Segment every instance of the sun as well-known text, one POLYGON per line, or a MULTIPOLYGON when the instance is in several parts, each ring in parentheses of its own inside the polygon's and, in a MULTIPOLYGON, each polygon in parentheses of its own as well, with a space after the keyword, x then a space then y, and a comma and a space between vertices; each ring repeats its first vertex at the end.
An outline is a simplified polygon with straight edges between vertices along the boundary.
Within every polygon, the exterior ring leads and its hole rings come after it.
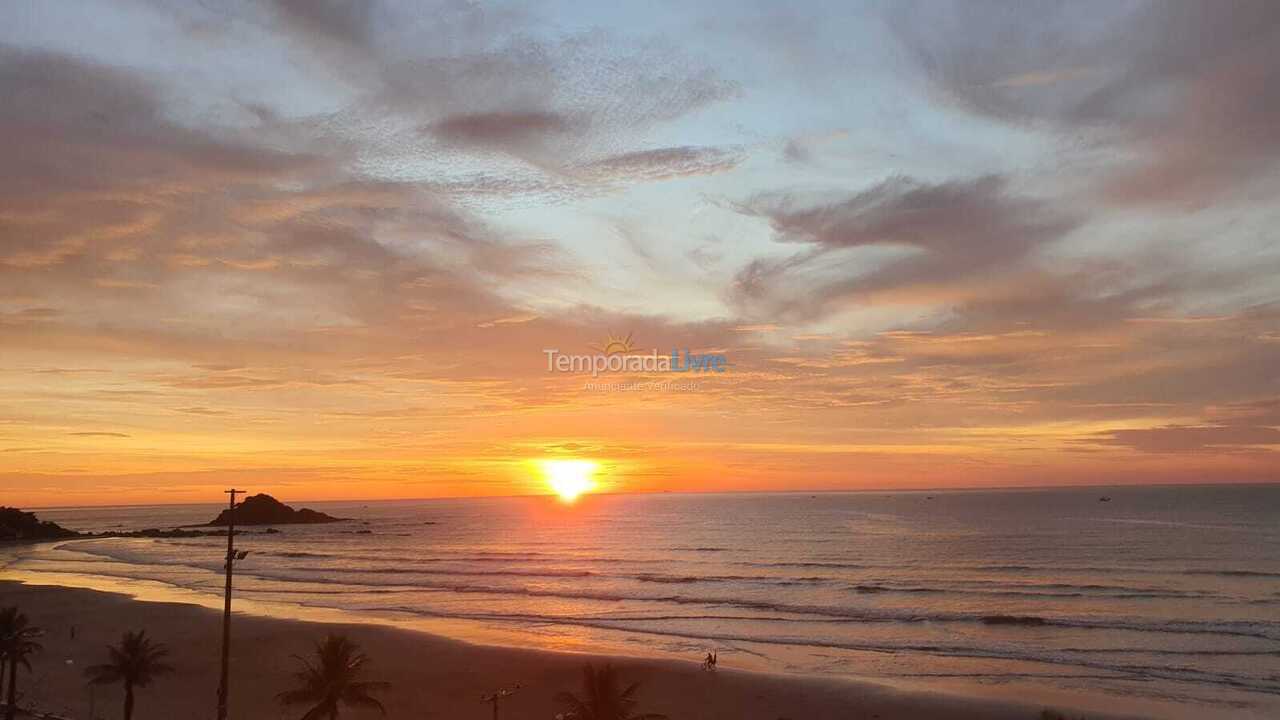
POLYGON ((563 502, 573 502, 582 494, 595 488, 593 477, 598 468, 598 463, 586 460, 545 460, 540 463, 541 469, 550 487, 563 502))

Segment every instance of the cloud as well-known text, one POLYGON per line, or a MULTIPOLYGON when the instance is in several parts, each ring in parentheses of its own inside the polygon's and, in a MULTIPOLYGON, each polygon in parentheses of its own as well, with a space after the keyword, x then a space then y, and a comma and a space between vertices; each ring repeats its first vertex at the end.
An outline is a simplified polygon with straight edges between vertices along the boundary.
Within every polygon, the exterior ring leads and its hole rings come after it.
POLYGON ((571 119, 557 113, 541 111, 505 111, 449 115, 429 125, 430 132, 445 142, 472 147, 518 147, 537 143, 545 139, 557 137, 572 130, 571 119))
POLYGON ((1280 446, 1280 429, 1261 426, 1163 426, 1154 428, 1113 430, 1101 434, 1098 443, 1116 445, 1148 453, 1175 453, 1228 452, 1257 449, 1261 446, 1280 446))
POLYGON ((199 406, 192 406, 190 407, 176 408, 176 411, 187 414, 207 416, 225 416, 233 414, 229 411, 199 406))
POLYGON ((931 23, 915 22, 919 8, 899 7, 893 23, 900 38, 917 59, 939 96, 974 113, 1017 124, 1045 124, 1063 133, 1086 134, 1115 149, 1101 197, 1115 203, 1205 205, 1276 170, 1280 143, 1280 6, 1266 0, 1246 0, 1225 5, 1193 2, 1151 2, 1136 6, 1119 4, 1067 5, 1052 2, 927 4, 931 23))
POLYGON ((602 158, 574 166, 570 171, 573 176, 601 182, 651 182, 689 176, 716 174, 731 170, 739 165, 744 157, 741 148, 697 147, 674 147, 631 152, 602 158))
POLYGON ((782 154, 785 160, 795 163, 807 163, 812 162, 818 149, 830 143, 847 138, 849 134, 847 130, 839 129, 826 132, 807 134, 790 138, 784 143, 782 154))
POLYGON ((72 432, 67 434, 72 436, 83 437, 104 437, 125 438, 129 438, 131 435, 117 432, 87 432, 72 432))
POLYGON ((38 325, 45 329, 28 341, 81 344, 92 334, 168 347, 180 330, 162 318, 182 313, 188 344, 194 336, 236 338, 300 335, 318 326, 377 326, 384 332, 427 307, 434 319, 465 324, 519 313, 493 290, 493 280, 562 276, 565 264, 554 244, 503 237, 431 185, 373 179, 350 169, 345 147, 323 149, 323 134, 302 126, 282 129, 290 147, 316 150, 285 152, 263 143, 281 137, 273 133, 251 135, 228 127, 179 125, 172 117, 165 97, 143 76, 64 55, 1 49, 0 90, 19 101, 0 107, 0 129, 18 150, 0 182, 0 280, 14 292, 32 297, 35 307, 0 313, 0 333, 38 325))
POLYGON ((1022 88, 1046 86, 1069 81, 1087 76, 1093 72, 1090 68, 1066 68, 1061 70, 1040 72, 1026 72, 999 80, 993 83, 994 88, 1022 88))
POLYGON ((629 152, 643 132, 656 125, 676 120, 736 94, 737 88, 704 63, 691 58, 679 44, 656 38, 639 39, 599 29, 569 34, 518 6, 489 6, 456 0, 409 6, 380 2, 361 3, 357 8, 344 3, 277 1, 260 21, 288 38, 316 74, 344 78, 359 98, 330 119, 339 128, 374 128, 383 137, 363 151, 390 165, 402 160, 406 148, 427 139, 421 151, 447 155, 441 165, 468 163, 450 153, 488 153, 504 155, 552 176, 588 157, 629 152))
MULTIPOLYGON (((317 163, 316 156, 283 152, 236 139, 235 134, 205 133, 171 122, 156 87, 141 76, 69 56, 0 46, 0 90, 11 100, 0 107, 0 123, 10 148, 0 188, 6 199, 36 194, 55 184, 62 192, 89 191, 120 185, 124 170, 131 184, 154 183, 153 189, 162 189, 183 175, 196 171, 224 182, 270 173, 282 176, 317 163)), ((17 219, 38 220, 40 213, 13 213, 17 219)))
POLYGON ((356 47, 369 45, 373 40, 374 17, 383 8, 380 2, 349 3, 332 0, 271 0, 267 3, 276 12, 278 18, 283 25, 303 35, 356 47))
POLYGON ((1207 410, 1207 417, 1220 425, 1245 426, 1254 425, 1280 427, 1280 397, 1274 397, 1210 406, 1207 410))
POLYGON ((856 194, 806 202, 791 194, 767 194, 754 197, 741 205, 742 212, 768 220, 778 242, 803 246, 805 251, 787 257, 754 259, 737 274, 733 291, 739 302, 749 306, 763 304, 785 317, 815 317, 834 311, 852 301, 870 302, 874 295, 909 292, 931 286, 958 289, 978 276, 1004 275, 1037 249, 1061 238, 1079 223, 1074 217, 1044 201, 1012 193, 1005 178, 992 176, 933 184, 895 177, 856 194), (866 270, 864 263, 840 264, 833 254, 854 249, 890 250, 895 254, 866 270), (811 291, 800 295, 785 292, 808 273, 811 291), (842 268, 858 266, 847 278, 829 273, 833 263, 842 268))
POLYGON ((477 324, 477 327, 486 328, 496 327, 502 325, 521 324, 533 321, 539 319, 539 315, 532 313, 528 313, 512 316, 499 318, 477 324))

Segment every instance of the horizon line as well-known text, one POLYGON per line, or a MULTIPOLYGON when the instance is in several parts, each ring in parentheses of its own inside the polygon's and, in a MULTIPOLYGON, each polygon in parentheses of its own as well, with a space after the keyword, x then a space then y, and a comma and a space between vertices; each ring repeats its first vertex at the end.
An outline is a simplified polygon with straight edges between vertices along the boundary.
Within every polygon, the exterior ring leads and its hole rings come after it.
MULTIPOLYGON (((1164 482, 1105 484, 1093 483, 1050 485, 1004 485, 947 487, 828 489, 762 490, 632 490, 595 492, 587 493, 582 497, 599 496, 664 495, 676 494, 683 495, 819 495, 882 493, 926 493, 1000 491, 1034 491, 1103 488, 1232 487, 1246 487, 1280 485, 1280 477, 1272 480, 1204 482, 1164 482)), ((379 498, 291 499, 290 503, 380 503, 447 500, 505 499, 557 497, 554 492, 496 495, 456 495, 379 498)), ((97 508, 174 507, 194 505, 221 505, 219 501, 211 500, 207 502, 158 502, 152 503, 12 506, 20 510, 49 510, 97 508)), ((246 497, 263 493, 279 500, 276 495, 266 491, 246 493, 246 497)))

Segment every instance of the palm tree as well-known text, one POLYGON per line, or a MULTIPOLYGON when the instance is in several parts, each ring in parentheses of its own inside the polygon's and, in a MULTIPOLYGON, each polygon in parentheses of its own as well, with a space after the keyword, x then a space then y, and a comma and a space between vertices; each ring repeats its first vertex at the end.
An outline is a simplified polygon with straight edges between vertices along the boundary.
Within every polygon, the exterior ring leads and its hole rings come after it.
POLYGON ((298 685, 295 689, 281 693, 276 697, 285 705, 312 704, 311 708, 302 716, 301 720, 336 720, 339 716, 339 706, 373 708, 385 715, 385 708, 370 693, 390 688, 390 683, 360 680, 364 667, 370 660, 360 649, 358 645, 344 636, 331 634, 315 646, 315 664, 302 657, 294 656, 303 666, 295 675, 298 685))
POLYGON ((125 632, 118 646, 107 646, 109 657, 108 663, 86 667, 85 672, 91 684, 102 685, 122 683, 124 687, 124 720, 131 720, 134 706, 134 688, 146 688, 158 676, 172 672, 174 668, 164 662, 169 650, 162 644, 152 642, 144 630, 125 632))
POLYGON ((615 669, 609 663, 597 671, 593 665, 587 664, 584 671, 581 697, 569 692, 557 693, 555 700, 566 707, 563 717, 575 720, 667 720, 665 715, 648 713, 644 714, 633 714, 637 701, 635 697, 640 683, 633 683, 622 689, 615 669))
POLYGON ((40 651, 43 647, 34 639, 42 633, 40 629, 30 625, 27 616, 19 612, 15 606, 0 610, 0 653, 3 657, 8 670, 5 720, 13 720, 16 713, 16 690, 17 670, 19 663, 30 671, 29 656, 40 651))
POLYGON ((4 699, 4 691, 7 669, 7 655, 3 646, 3 639, 13 622, 13 618, 17 613, 17 607, 7 607, 0 610, 0 699, 4 699))

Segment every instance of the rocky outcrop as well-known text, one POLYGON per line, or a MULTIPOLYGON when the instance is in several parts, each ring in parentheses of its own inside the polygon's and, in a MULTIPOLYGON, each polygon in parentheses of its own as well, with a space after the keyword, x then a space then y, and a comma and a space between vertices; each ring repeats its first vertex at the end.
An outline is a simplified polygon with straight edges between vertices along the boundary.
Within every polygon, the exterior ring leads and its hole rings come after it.
POLYGON ((50 521, 40 521, 34 513, 22 511, 16 508, 0 507, 0 541, 19 541, 32 542, 77 537, 78 533, 60 526, 50 521))
POLYGON ((270 495, 260 494, 248 497, 233 509, 223 510, 208 526, 227 526, 233 518, 236 526, 248 525, 319 524, 337 522, 344 520, 320 512, 305 508, 295 509, 278 501, 270 495))
MULTIPOLYGON (((41 521, 35 514, 8 507, 0 507, 0 542, 29 543, 68 539, 141 538, 163 539, 176 538, 226 537, 226 529, 216 530, 203 530, 183 528, 162 529, 158 528, 125 531, 79 532, 64 528, 50 521, 41 521)), ((237 530, 235 535, 248 534, 279 534, 279 530, 270 528, 256 533, 237 530)))

